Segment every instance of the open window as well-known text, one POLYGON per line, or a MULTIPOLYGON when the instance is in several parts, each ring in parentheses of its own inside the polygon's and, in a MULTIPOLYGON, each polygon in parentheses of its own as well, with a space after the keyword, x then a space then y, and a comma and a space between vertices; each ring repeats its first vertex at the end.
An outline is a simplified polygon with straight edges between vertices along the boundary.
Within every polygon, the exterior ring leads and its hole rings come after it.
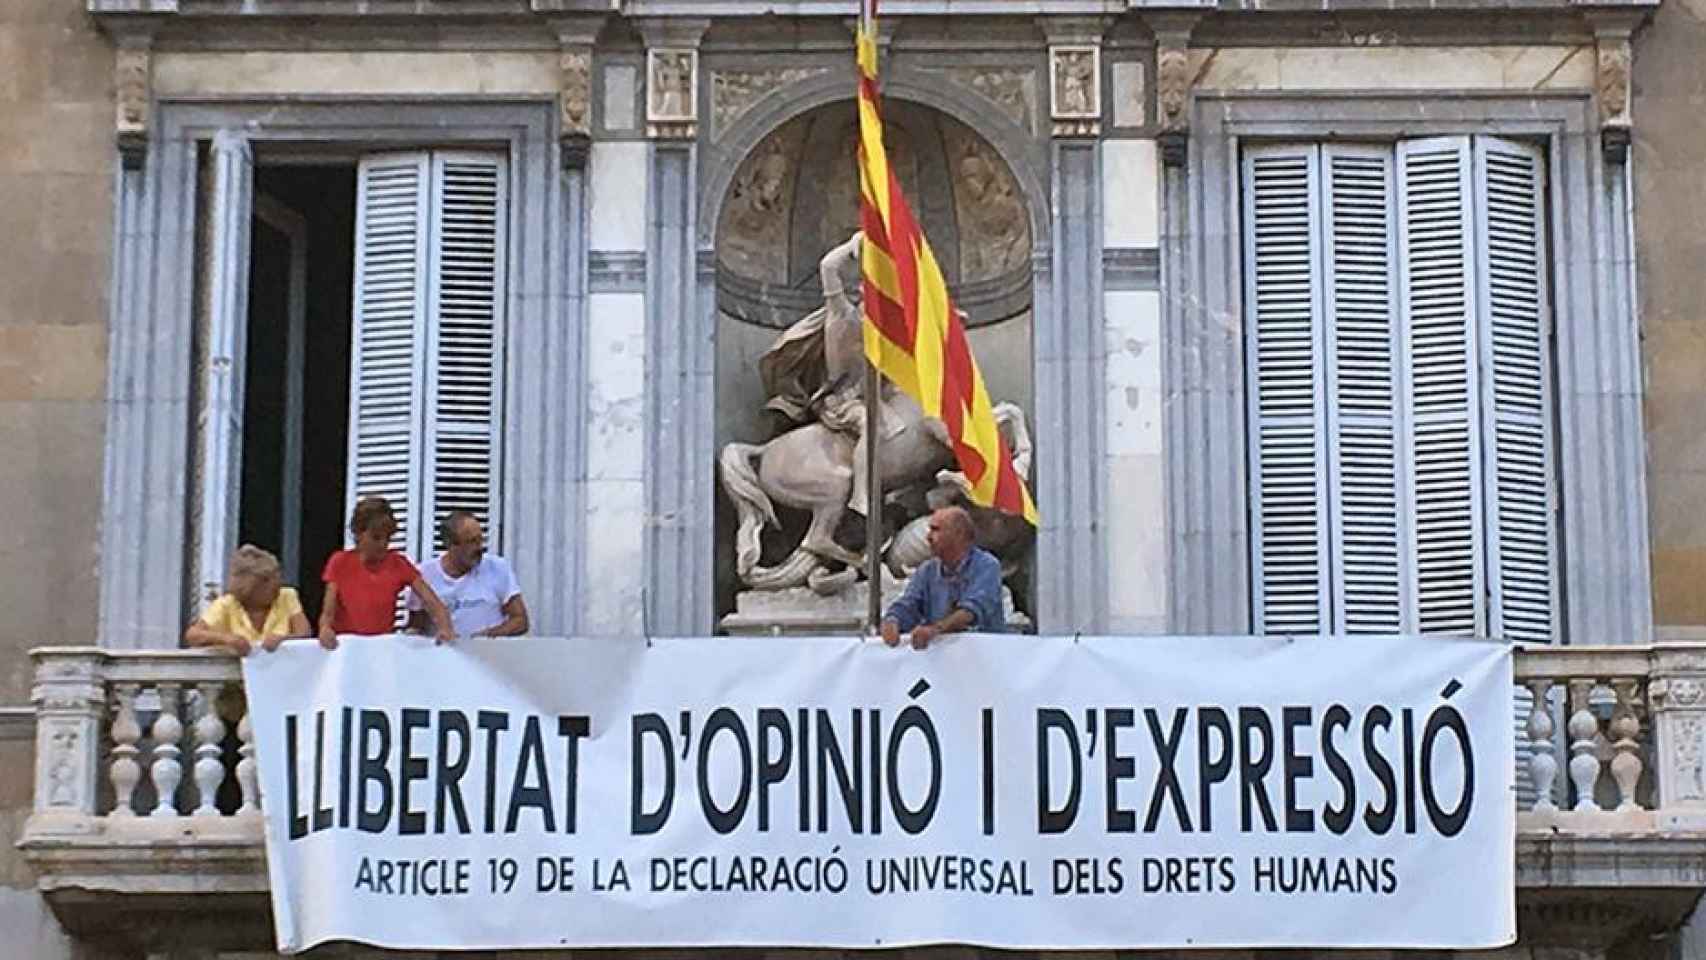
POLYGON ((419 561, 437 550, 435 517, 453 509, 469 510, 487 523, 491 541, 497 543, 507 229, 507 158, 498 152, 456 151, 255 157, 236 139, 213 142, 199 199, 200 369, 194 546, 198 603, 222 589, 226 561, 236 544, 250 541, 279 554, 287 581, 298 584, 311 613, 319 609, 321 566, 345 541, 348 510, 359 495, 383 494, 397 507, 401 522, 395 546, 419 561))

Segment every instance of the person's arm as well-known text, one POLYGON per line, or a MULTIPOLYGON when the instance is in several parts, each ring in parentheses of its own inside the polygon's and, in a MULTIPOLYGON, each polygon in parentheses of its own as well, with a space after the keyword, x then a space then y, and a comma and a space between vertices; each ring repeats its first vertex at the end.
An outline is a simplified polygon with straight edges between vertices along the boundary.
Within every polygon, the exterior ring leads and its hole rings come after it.
POLYGON ((285 639, 296 637, 307 637, 315 635, 315 631, 310 625, 305 613, 299 606, 290 614, 286 635, 271 634, 262 639, 262 648, 269 652, 275 651, 285 639))
POLYGON ((943 623, 960 613, 965 615, 964 623, 953 630, 944 629, 943 633, 971 630, 982 632, 1000 632, 1004 626, 1002 611, 1000 563, 991 556, 979 554, 983 562, 974 565, 969 572, 969 581, 956 608, 943 623))
POLYGON ((245 639, 235 634, 216 630, 199 618, 190 624, 186 630, 184 638, 186 645, 193 648, 206 647, 225 647, 240 655, 247 655, 252 649, 251 644, 245 639))
POLYGON ((432 587, 418 573, 409 586, 420 600, 436 626, 435 636, 438 643, 449 643, 454 641, 456 637, 449 612, 432 587))
POLYGON ((335 582, 327 581, 318 628, 318 637, 320 645, 327 650, 335 650, 338 645, 337 635, 333 627, 338 609, 339 599, 338 589, 335 582))
POLYGON ((507 600, 501 608, 506 618, 500 623, 475 634, 493 637, 518 636, 527 633, 530 627, 529 615, 521 593, 516 593, 507 600))
POLYGON ((924 589, 922 585, 923 577, 919 569, 909 579, 902 595, 894 601, 884 614, 880 632, 885 643, 892 646, 898 643, 899 634, 910 631, 924 618, 924 589))

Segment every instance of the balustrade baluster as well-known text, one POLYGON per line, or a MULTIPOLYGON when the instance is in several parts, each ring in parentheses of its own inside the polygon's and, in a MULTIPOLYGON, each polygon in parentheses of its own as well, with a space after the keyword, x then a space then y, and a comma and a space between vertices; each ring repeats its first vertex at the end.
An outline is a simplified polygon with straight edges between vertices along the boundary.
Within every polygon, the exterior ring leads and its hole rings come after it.
POLYGON ((111 734, 113 745, 111 750, 110 777, 115 793, 115 803, 112 816, 123 818, 134 817, 133 792, 141 777, 141 766, 137 760, 141 730, 135 712, 135 701, 139 691, 138 684, 119 684, 114 687, 117 700, 111 734))
POLYGON ((152 737, 154 741, 154 760, 150 770, 158 801, 150 815, 161 818, 178 816, 175 804, 175 794, 183 774, 178 743, 183 733, 183 726, 177 716, 180 685, 163 683, 158 686, 160 712, 152 728, 152 737))
POLYGON ((215 802, 218 787, 224 778, 224 769, 220 756, 225 727, 218 714, 218 699, 225 685, 221 681, 199 683, 197 690, 201 704, 201 714, 194 726, 196 739, 194 773, 199 803, 193 814, 199 817, 210 817, 220 815, 215 802))
POLYGON ((1633 811, 1639 809, 1636 799, 1636 787, 1644 770, 1638 740, 1640 732, 1640 721, 1636 711, 1636 695, 1640 681, 1635 678, 1614 679, 1611 685, 1616 696, 1616 702, 1610 728, 1616 754, 1610 763, 1612 776, 1617 785, 1619 798, 1617 811, 1633 811))
POLYGON ((1600 770, 1600 761, 1597 754, 1598 717, 1593 713, 1590 697, 1597 684, 1595 679, 1573 679, 1568 681, 1572 712, 1567 728, 1570 739, 1569 775, 1576 791, 1576 800, 1573 809, 1577 811, 1598 811, 1594 793, 1600 770))
POLYGON ((235 769, 242 796, 242 802, 237 812, 241 814, 253 814, 261 811, 252 725, 247 709, 239 723, 237 732, 241 745, 239 749, 240 759, 235 769))
POLYGON ((1532 695, 1532 702, 1527 724, 1527 732, 1531 749, 1529 764, 1536 795, 1533 810, 1540 812, 1556 812, 1558 808, 1552 794, 1558 768, 1555 746, 1553 742, 1554 722, 1550 711, 1549 694, 1553 685, 1550 679, 1540 678, 1529 681, 1528 687, 1532 695))

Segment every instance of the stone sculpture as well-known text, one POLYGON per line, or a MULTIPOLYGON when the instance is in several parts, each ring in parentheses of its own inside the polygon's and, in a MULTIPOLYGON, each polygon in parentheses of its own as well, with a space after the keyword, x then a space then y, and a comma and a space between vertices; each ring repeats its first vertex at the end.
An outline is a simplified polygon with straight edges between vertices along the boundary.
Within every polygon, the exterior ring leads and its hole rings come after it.
MULTIPOLYGON (((769 408, 797 425, 764 444, 729 443, 718 457, 722 486, 737 510, 736 571, 743 585, 757 591, 783 591, 806 587, 824 596, 841 593, 859 578, 864 563, 861 553, 838 542, 835 534, 847 513, 865 511, 865 365, 859 309, 846 290, 856 281, 861 238, 857 233, 819 261, 825 304, 783 333, 759 362, 769 408), (761 565, 761 535, 766 528, 781 528, 776 505, 807 511, 811 520, 799 544, 778 565, 761 565)), ((951 502, 966 489, 964 478, 952 470, 954 460, 944 425, 924 415, 919 405, 884 379, 879 387, 880 479, 886 497, 933 487, 936 501, 951 502)), ((1028 467, 1030 443, 1020 408, 1001 403, 997 415, 1013 449, 1023 451, 1022 474, 1028 467)), ((907 570, 916 565, 910 547, 889 559, 894 570, 907 570)), ((1019 535, 995 536, 1003 545, 1022 545, 1029 535, 1028 527, 1019 535)), ((1000 525, 986 517, 992 533, 1000 525)))

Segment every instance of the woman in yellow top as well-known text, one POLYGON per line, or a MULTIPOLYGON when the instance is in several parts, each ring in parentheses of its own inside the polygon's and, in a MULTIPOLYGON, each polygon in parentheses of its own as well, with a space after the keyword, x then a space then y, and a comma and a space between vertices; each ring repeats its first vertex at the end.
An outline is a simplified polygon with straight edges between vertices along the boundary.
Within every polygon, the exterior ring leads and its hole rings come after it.
POLYGON ((312 632, 295 590, 281 585, 280 566, 274 554, 253 545, 243 545, 236 550, 231 561, 227 583, 227 592, 212 602, 186 630, 185 641, 190 647, 225 646, 240 655, 247 655, 257 643, 267 651, 275 650, 286 638, 311 636, 312 632))

